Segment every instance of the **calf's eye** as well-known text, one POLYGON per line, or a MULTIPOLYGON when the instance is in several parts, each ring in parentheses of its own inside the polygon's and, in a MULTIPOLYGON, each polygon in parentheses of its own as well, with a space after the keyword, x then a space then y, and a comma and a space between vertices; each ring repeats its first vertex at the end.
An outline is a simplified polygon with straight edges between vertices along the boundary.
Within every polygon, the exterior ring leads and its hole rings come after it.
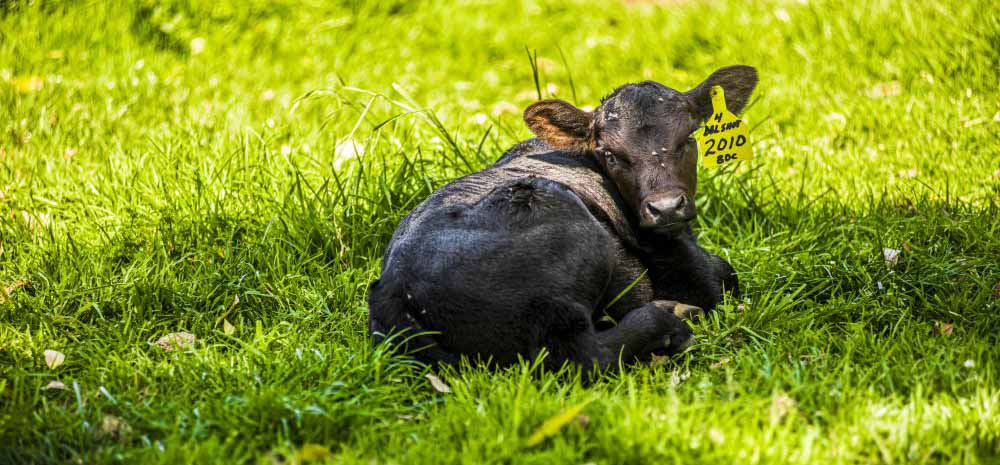
POLYGON ((603 155, 605 162, 608 166, 613 166, 617 163, 617 159, 611 152, 607 151, 606 150, 603 154, 603 155))

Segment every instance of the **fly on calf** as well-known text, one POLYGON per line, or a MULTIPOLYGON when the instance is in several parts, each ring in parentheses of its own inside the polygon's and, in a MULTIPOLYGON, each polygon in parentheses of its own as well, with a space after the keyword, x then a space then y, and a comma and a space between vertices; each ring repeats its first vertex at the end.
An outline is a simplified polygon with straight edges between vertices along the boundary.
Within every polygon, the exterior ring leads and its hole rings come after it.
POLYGON ((692 134, 712 112, 709 90, 716 84, 724 88, 727 107, 734 112, 742 111, 757 82, 756 70, 745 65, 721 68, 692 90, 681 92, 651 81, 617 87, 592 113, 558 100, 539 101, 526 109, 524 120, 537 137, 515 145, 490 168, 456 179, 430 196, 401 222, 384 255, 381 277, 369 287, 369 330, 376 344, 387 340, 428 363, 455 363, 463 357, 501 367, 548 351, 544 364, 554 369, 568 362, 588 370, 648 359, 655 353, 676 353, 688 347, 692 331, 685 321, 716 306, 725 291, 739 292, 735 272, 726 261, 701 249, 689 225, 696 215, 697 153, 692 134), (617 322, 605 326, 605 315, 617 322))

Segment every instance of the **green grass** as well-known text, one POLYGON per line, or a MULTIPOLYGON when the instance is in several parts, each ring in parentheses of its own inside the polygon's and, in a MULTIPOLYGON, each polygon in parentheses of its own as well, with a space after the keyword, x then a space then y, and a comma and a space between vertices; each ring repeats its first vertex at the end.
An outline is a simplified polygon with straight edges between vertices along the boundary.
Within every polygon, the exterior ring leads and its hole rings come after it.
POLYGON ((0 463, 271 463, 327 460, 338 463, 1000 463, 1000 279, 1000 7, 994 1, 835 1, 566 3, 245 1, 14 1, 0 2, 0 289, 0 361, 0 463), (542 93, 592 106, 618 84, 650 78, 682 90, 693 86, 717 67, 741 62, 758 67, 762 80, 748 114, 758 161, 726 171, 701 171, 698 232, 705 247, 732 260, 746 291, 696 327, 698 350, 659 365, 628 370, 584 388, 573 375, 543 374, 530 362, 495 374, 472 368, 439 373, 453 393, 435 392, 420 366, 371 348, 366 335, 366 286, 377 276, 382 252, 400 218, 448 179, 488 166, 510 145, 529 136, 519 112, 537 96, 525 47, 537 53, 542 93), (536 447, 527 440, 545 420, 584 402, 587 422, 573 421, 536 447), (177 330, 197 335, 195 347, 167 353, 151 343, 177 330), (49 370, 42 351, 63 351, 65 364, 49 370), (883 248, 903 250, 894 267, 883 260, 883 248), (60 379, 66 390, 42 389, 60 379))

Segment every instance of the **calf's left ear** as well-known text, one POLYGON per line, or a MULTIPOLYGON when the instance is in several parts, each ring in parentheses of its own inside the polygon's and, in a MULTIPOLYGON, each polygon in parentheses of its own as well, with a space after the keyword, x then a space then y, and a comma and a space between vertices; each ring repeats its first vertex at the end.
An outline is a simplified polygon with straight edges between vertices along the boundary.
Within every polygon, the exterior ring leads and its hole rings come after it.
POLYGON ((744 65, 736 65, 719 69, 713 73, 704 81, 693 89, 685 93, 695 109, 696 117, 700 119, 707 119, 713 111, 710 92, 712 87, 717 85, 722 87, 725 95, 727 109, 734 114, 739 114, 747 103, 758 81, 757 71, 752 67, 744 65))
POLYGON ((543 141, 553 148, 567 150, 584 150, 590 146, 593 118, 593 113, 582 110, 565 101, 557 100, 542 100, 531 105, 524 111, 524 120, 532 131, 543 141))

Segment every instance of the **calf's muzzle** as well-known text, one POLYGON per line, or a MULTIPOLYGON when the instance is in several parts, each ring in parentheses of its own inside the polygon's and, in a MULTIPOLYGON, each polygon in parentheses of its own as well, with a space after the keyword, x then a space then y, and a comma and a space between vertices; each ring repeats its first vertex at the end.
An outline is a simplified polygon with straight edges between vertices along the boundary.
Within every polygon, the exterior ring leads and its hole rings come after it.
POLYGON ((643 199, 640 211, 640 226, 645 229, 654 229, 671 230, 679 228, 695 217, 695 205, 691 198, 683 191, 677 190, 652 194, 643 199))

